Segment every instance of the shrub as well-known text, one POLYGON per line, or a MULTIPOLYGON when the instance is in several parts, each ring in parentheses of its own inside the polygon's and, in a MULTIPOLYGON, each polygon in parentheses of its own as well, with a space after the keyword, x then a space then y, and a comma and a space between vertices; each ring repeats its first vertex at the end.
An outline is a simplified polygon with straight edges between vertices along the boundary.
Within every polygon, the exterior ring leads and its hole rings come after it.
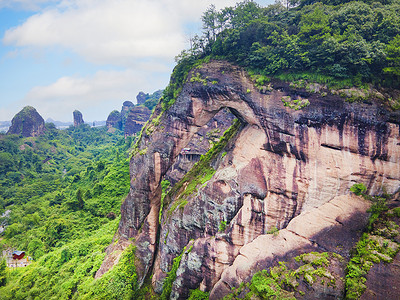
POLYGON ((360 195, 364 195, 367 190, 366 186, 362 183, 356 183, 358 184, 354 184, 350 189, 350 191, 354 193, 359 196, 360 195))

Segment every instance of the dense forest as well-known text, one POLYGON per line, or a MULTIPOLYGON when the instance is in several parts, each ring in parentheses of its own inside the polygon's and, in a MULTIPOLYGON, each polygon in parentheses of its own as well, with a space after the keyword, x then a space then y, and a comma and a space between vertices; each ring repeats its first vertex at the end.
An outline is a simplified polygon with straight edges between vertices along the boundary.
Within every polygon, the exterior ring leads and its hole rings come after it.
POLYGON ((74 293, 79 285, 79 291, 87 284, 86 293, 96 292, 96 288, 90 287, 94 275, 104 259, 104 248, 110 244, 118 224, 121 202, 129 190, 129 174, 128 151, 132 141, 131 137, 125 140, 122 132, 108 133, 105 127, 91 128, 87 125, 61 130, 56 129, 52 123, 46 123, 46 134, 39 137, 22 138, 16 135, 0 135, 0 187, 0 211, 3 215, 1 222, 7 224, 1 245, 2 250, 11 248, 25 251, 34 260, 30 268, 20 268, 10 273, 7 286, 0 289, 0 299, 24 299, 37 296, 48 299, 66 299, 74 293))
POLYGON ((352 86, 367 83, 389 87, 398 87, 400 80, 400 4, 399 0, 377 1, 306 1, 288 1, 285 6, 278 2, 267 7, 261 7, 253 1, 245 1, 219 11, 212 5, 203 15, 203 35, 192 37, 190 49, 183 51, 177 58, 182 68, 200 58, 209 57, 229 60, 259 74, 293 79, 297 78, 310 79, 327 83, 345 84, 352 86))

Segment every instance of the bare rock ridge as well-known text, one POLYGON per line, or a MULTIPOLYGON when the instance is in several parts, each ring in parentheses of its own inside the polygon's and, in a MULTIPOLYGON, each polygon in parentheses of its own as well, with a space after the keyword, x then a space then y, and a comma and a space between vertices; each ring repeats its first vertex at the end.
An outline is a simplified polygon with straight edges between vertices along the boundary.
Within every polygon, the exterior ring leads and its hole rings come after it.
POLYGON ((112 131, 113 128, 121 129, 122 127, 121 113, 119 111, 115 110, 111 112, 107 118, 106 123, 106 125, 109 131, 112 131))
POLYGON ((143 106, 135 106, 129 110, 129 112, 126 118, 124 129, 124 131, 125 137, 130 136, 131 136, 136 133, 140 132, 140 131, 144 125, 148 120, 150 118, 151 112, 147 107, 143 106))
POLYGON ((358 238, 367 218, 367 203, 349 196, 349 188, 356 182, 366 184, 369 194, 378 194, 384 186, 388 193, 394 193, 400 187, 400 122, 386 109, 376 101, 365 103, 348 103, 336 94, 323 95, 292 87, 287 83, 273 81, 268 88, 258 88, 242 69, 225 62, 212 61, 190 72, 181 92, 171 107, 164 111, 159 103, 143 131, 135 154, 130 161, 131 189, 121 208, 121 219, 115 239, 119 242, 109 247, 107 256, 97 276, 101 275, 118 259, 116 253, 130 243, 135 243, 138 275, 140 283, 152 271, 154 291, 161 293, 163 282, 173 263, 173 259, 182 253, 184 247, 191 247, 191 252, 183 255, 172 288, 171 299, 186 299, 190 289, 210 290, 212 299, 218 299, 238 285, 238 280, 246 280, 259 268, 266 268, 276 263, 277 258, 291 256, 302 251, 332 249, 337 241, 343 245, 342 255, 348 256, 348 251, 358 238), (241 121, 237 131, 210 164, 213 171, 209 180, 201 183, 189 194, 185 185, 166 198, 159 223, 161 200, 161 182, 172 168, 182 151, 210 120, 226 108, 241 121), (286 105, 292 99, 309 100, 309 105, 298 110, 286 105), (281 231, 275 240, 268 232, 275 228, 281 231), (314 217, 322 221, 314 223, 314 217))
POLYGON ((107 119, 106 125, 110 133, 116 129, 124 131, 125 137, 134 135, 139 132, 145 123, 149 119, 151 114, 151 110, 155 105, 158 100, 162 95, 162 91, 157 91, 152 94, 145 94, 144 92, 140 92, 137 96, 137 106, 130 101, 125 101, 120 112, 116 110, 112 111, 109 115, 107 119))
POLYGON ((83 124, 84 124, 83 116, 81 112, 77 110, 76 109, 73 113, 74 127, 77 127, 83 124))
POLYGON ((44 120, 41 116, 36 110, 36 109, 30 106, 26 106, 18 113, 14 116, 11 123, 12 123, 7 133, 8 134, 16 134, 21 135, 25 137, 35 137, 41 135, 45 132, 45 124, 44 120))

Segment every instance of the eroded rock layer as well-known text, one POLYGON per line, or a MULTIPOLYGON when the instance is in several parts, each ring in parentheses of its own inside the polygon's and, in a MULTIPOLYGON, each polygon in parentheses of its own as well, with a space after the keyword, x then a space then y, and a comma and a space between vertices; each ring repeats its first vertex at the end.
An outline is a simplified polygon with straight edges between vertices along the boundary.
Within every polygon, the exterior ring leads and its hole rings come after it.
MULTIPOLYGON (((399 189, 400 175, 400 126, 386 109, 375 102, 349 104, 337 95, 322 95, 292 88, 287 84, 273 81, 269 87, 256 88, 244 71, 225 62, 210 62, 190 73, 188 81, 172 106, 164 112, 160 104, 145 129, 130 164, 131 190, 121 209, 122 214, 118 234, 120 241, 135 238, 139 277, 141 281, 153 269, 153 285, 157 293, 162 291, 162 283, 175 259, 190 242, 193 250, 181 261, 171 298, 186 298, 190 289, 199 288, 211 292, 216 299, 227 293, 226 289, 237 285, 230 272, 234 272, 239 279, 247 278, 257 270, 252 267, 254 263, 267 267, 275 255, 316 247, 313 236, 321 236, 330 228, 335 228, 337 219, 342 213, 351 220, 361 214, 365 222, 365 203, 349 197, 326 209, 329 202, 349 193, 349 188, 356 182, 366 184, 369 194, 377 194, 384 186, 389 194, 399 189), (161 188, 160 183, 179 155, 196 133, 220 111, 227 108, 242 122, 240 129, 211 164, 215 173, 209 181, 197 187, 192 194, 178 193, 173 196, 168 206, 163 208, 161 225, 159 221, 161 188), (288 228, 296 225, 296 219, 317 210, 322 221, 331 208, 339 214, 319 225, 298 223, 295 230, 288 228), (238 264, 246 249, 265 249, 270 258, 261 256, 245 266, 238 264), (309 105, 298 110, 283 105, 292 99, 309 100, 309 105), (266 234, 274 228, 285 229, 275 240, 266 234)), ((357 230, 350 230, 346 240, 352 245, 358 236, 357 230)), ((346 236, 346 231, 341 226, 340 235, 346 236)))

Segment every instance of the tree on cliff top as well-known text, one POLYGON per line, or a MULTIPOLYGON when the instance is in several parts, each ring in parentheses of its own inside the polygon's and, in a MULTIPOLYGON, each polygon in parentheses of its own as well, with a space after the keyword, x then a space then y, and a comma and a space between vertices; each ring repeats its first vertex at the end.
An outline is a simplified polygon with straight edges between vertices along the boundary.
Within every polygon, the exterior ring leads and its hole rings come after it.
MULTIPOLYGON (((210 6, 203 15, 203 36, 197 36, 192 40, 191 49, 182 52, 177 59, 185 63, 190 61, 189 57, 196 59, 208 56, 225 59, 263 74, 271 75, 289 72, 308 72, 341 79, 347 79, 356 83, 365 82, 389 86, 398 87, 400 67, 399 57, 400 13, 400 0, 393 0, 376 2, 352 1, 322 1, 306 0, 300 2, 300 6, 289 8, 278 3, 267 7, 261 7, 253 1, 245 1, 219 11, 214 6, 210 6)), ((297 1, 292 1, 289 6, 297 6, 297 1)))

